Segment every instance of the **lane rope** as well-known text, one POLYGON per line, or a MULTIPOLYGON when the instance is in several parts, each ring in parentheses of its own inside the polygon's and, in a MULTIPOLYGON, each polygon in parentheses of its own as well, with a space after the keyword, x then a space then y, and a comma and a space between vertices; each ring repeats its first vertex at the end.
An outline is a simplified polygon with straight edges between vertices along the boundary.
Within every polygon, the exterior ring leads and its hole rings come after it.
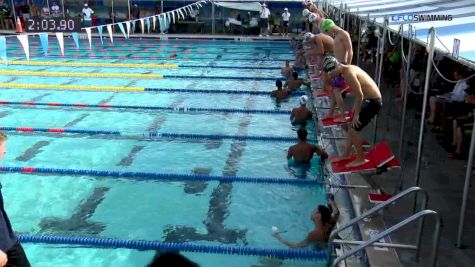
POLYGON ((7 63, 11 65, 22 65, 45 66, 59 66, 82 67, 96 67, 133 68, 169 68, 174 69, 179 68, 179 64, 149 64, 123 63, 87 62, 69 62, 47 61, 24 61, 12 60, 7 63))
POLYGON ((201 253, 206 253, 232 255, 261 256, 280 258, 307 260, 319 260, 326 259, 327 255, 325 250, 315 251, 307 249, 274 249, 258 248, 242 246, 218 245, 212 245, 197 243, 176 243, 141 240, 129 240, 106 238, 89 237, 67 236, 37 235, 21 234, 16 234, 22 243, 39 243, 63 245, 83 245, 99 248, 120 248, 142 250, 165 251, 177 251, 201 253))

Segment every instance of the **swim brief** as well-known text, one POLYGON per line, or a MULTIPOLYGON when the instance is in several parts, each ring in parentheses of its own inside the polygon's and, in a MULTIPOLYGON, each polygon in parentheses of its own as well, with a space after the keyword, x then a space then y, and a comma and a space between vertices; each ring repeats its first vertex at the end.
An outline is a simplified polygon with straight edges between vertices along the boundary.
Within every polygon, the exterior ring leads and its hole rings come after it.
POLYGON ((343 89, 347 89, 349 86, 345 81, 343 77, 340 75, 331 79, 331 83, 334 88, 337 88, 343 90, 343 89))

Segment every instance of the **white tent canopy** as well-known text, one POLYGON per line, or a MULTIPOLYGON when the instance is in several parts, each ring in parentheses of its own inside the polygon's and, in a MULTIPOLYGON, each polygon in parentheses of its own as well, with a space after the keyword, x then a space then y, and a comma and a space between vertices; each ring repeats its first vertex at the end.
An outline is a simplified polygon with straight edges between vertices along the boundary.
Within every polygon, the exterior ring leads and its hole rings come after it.
POLYGON ((454 39, 460 39, 459 56, 469 60, 475 62, 475 0, 454 0, 450 1, 442 0, 416 0, 412 1, 390 0, 343 0, 332 3, 337 6, 341 3, 348 6, 351 13, 356 13, 362 17, 369 17, 370 19, 382 24, 384 20, 384 16, 388 16, 391 29, 397 31, 402 23, 407 24, 412 24, 416 30, 416 38, 423 42, 426 42, 428 30, 432 27, 436 28, 439 40, 436 44, 436 47, 447 52, 452 52, 454 39), (411 15, 452 15, 452 20, 426 21, 415 21, 411 15))

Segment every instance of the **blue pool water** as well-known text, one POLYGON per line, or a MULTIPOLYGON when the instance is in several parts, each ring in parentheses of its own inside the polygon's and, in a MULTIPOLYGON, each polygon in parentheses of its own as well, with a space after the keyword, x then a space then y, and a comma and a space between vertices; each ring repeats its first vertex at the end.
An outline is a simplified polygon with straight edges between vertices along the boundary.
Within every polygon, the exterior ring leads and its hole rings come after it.
MULTIPOLYGON (((289 185, 170 181, 166 182, 101 177, 12 173, 2 173, 0 177, 6 207, 16 232, 43 235, 87 236, 124 239, 219 244, 265 248, 286 248, 271 236, 271 225, 287 231, 284 236, 293 241, 301 241, 313 226, 309 216, 315 205, 324 204, 325 188, 321 186, 293 186, 289 185)), ((287 165, 286 152, 291 143, 283 142, 220 140, 198 140, 145 138, 150 131, 160 132, 275 137, 292 137, 296 135, 288 120, 289 115, 222 112, 189 112, 8 105, 2 105, 0 111, 0 127, 62 128, 119 131, 122 136, 9 132, 7 152, 0 165, 74 169, 109 170, 116 171, 306 179, 320 179, 318 158, 313 160, 313 167, 306 173, 287 165)), ((159 74, 194 77, 152 79, 73 77, 52 77, 9 75, 0 76, 0 83, 6 83, 0 92, 0 101, 19 101, 147 106, 288 110, 298 105, 297 95, 277 105, 268 95, 185 92, 112 92, 47 89, 16 89, 8 84, 28 84, 108 86, 154 88, 266 91, 274 90, 274 82, 258 80, 263 77, 280 77, 279 69, 259 69, 282 66, 285 59, 292 57, 288 43, 243 43, 227 41, 192 42, 147 40, 124 41, 116 40, 114 46, 95 46, 91 52, 83 39, 81 50, 73 50, 71 39, 66 42, 66 56, 61 58, 55 41, 50 41, 50 56, 43 56, 37 39, 32 38, 33 61, 124 63, 163 63, 198 66, 173 69, 147 68, 87 67, 14 65, 0 67, 4 70, 55 72, 159 74), (247 66, 255 69, 209 68, 208 65, 233 67, 247 66), (111 57, 106 59, 87 58, 91 54, 111 57), (178 58, 169 60, 160 59, 178 53, 178 58), (227 80, 218 77, 240 77, 245 79, 227 80), (183 59, 184 50, 190 50, 188 59, 183 59), (141 60, 131 57, 140 54, 141 60), (112 58, 127 55, 121 59, 112 58)), ((102 249, 63 245, 23 244, 33 266, 145 266, 156 252, 122 249, 102 249)), ((323 266, 324 262, 270 259, 263 257, 183 253, 203 266, 239 266, 323 266)), ((25 60, 17 41, 8 44, 9 60, 25 60)), ((308 125, 307 129, 313 134, 313 125, 308 125)))

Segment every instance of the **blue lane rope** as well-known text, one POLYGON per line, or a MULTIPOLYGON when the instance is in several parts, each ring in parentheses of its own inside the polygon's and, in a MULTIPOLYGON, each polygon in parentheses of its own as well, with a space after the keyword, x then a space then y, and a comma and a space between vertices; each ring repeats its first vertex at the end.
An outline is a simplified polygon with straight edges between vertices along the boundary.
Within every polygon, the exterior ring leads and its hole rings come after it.
MULTIPOLYGON (((175 92, 198 93, 211 93, 234 94, 238 94, 261 95, 266 95, 270 96, 271 92, 269 91, 261 91, 239 90, 234 90, 212 89, 193 89, 181 88, 177 89, 173 88, 144 88, 144 91, 153 92, 175 92)), ((291 92, 290 96, 299 96, 304 95, 307 93, 303 91, 294 91, 292 92, 291 92)))
POLYGON ((213 112, 236 113, 244 113, 267 114, 286 115, 290 114, 291 110, 271 110, 249 109, 218 108, 207 108, 185 107, 172 107, 150 106, 117 105, 85 104, 78 104, 58 103, 50 102, 46 103, 42 102, 9 101, 0 101, 0 105, 7 105, 36 106, 62 107, 85 108, 117 109, 152 110, 166 111, 185 112, 213 112))
POLYGON ((326 259, 326 251, 316 251, 305 249, 270 249, 240 246, 218 245, 211 245, 195 243, 174 243, 154 241, 138 240, 129 240, 105 238, 89 237, 61 236, 44 236, 24 234, 18 234, 17 236, 22 243, 39 243, 69 245, 83 245, 99 248, 121 248, 141 250, 176 251, 233 255, 260 256, 289 259, 310 260, 319 260, 326 259))
POLYGON ((325 184, 324 182, 314 179, 281 178, 256 177, 234 176, 222 176, 208 175, 186 174, 162 173, 138 172, 106 171, 101 170, 79 169, 49 168, 1 166, 0 166, 0 171, 14 173, 29 173, 63 175, 75 175, 118 178, 139 180, 160 181, 216 181, 226 183, 238 183, 261 184, 274 184, 298 186, 312 186, 325 184))
MULTIPOLYGON (((280 136, 272 137, 268 136, 232 135, 208 134, 173 133, 166 133, 151 131, 147 131, 140 136, 145 137, 153 137, 175 139, 202 140, 204 139, 209 140, 231 140, 252 141, 275 142, 295 142, 299 140, 295 137, 278 137, 280 136)), ((73 133, 93 135, 111 135, 129 137, 136 137, 139 135, 123 135, 120 131, 104 130, 77 129, 63 128, 43 128, 21 127, 10 127, 0 126, 0 130, 4 131, 27 132, 43 132, 60 134, 67 133, 73 133)))

